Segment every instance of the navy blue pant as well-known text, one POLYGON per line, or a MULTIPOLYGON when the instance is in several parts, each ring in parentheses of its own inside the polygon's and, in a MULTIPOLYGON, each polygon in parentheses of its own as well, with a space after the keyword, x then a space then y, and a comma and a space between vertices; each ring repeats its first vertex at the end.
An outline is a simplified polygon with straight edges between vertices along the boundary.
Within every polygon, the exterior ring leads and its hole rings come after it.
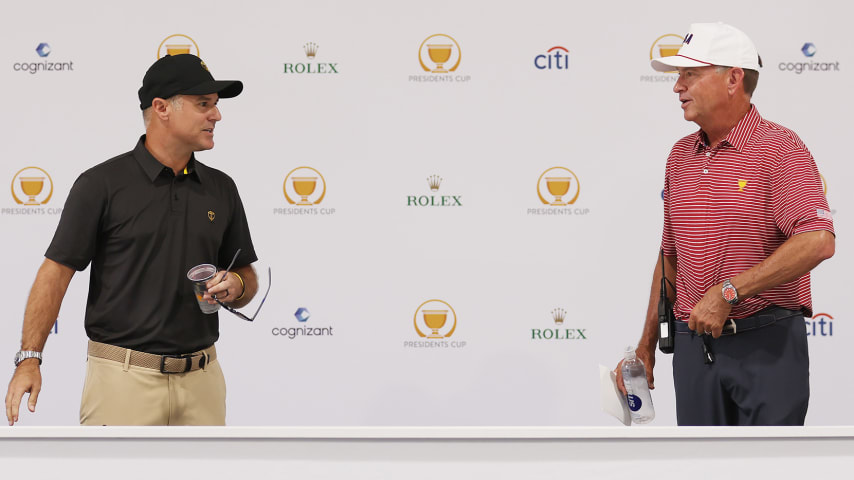
POLYGON ((675 339, 673 370, 678 425, 804 425, 809 399, 809 358, 804 318, 801 312, 775 308, 762 311, 757 315, 773 315, 776 321, 766 326, 713 339, 709 336, 706 340, 715 360, 711 365, 704 363, 704 337, 689 332, 684 324, 678 327, 675 339))

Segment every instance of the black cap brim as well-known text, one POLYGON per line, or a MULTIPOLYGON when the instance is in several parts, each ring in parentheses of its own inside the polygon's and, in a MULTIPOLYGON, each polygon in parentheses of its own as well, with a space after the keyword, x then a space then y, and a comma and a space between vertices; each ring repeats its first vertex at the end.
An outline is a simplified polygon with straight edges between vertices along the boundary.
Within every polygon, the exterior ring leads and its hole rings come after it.
POLYGON ((217 93, 220 98, 232 98, 237 96, 243 91, 243 82, 236 80, 230 81, 218 80, 220 81, 212 80, 213 81, 208 81, 175 94, 202 95, 217 93))

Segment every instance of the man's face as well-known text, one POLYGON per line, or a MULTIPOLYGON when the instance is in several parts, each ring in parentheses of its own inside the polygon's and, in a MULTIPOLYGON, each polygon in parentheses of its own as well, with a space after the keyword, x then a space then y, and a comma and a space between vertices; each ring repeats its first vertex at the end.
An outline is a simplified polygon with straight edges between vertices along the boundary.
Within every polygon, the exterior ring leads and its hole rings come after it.
POLYGON ((701 126, 716 115, 725 104, 728 99, 726 70, 719 73, 716 66, 706 66, 702 67, 678 67, 679 77, 672 90, 679 95, 685 120, 695 122, 701 126))
POLYGON ((213 137, 215 125, 222 117, 217 106, 218 100, 218 95, 214 93, 205 95, 184 95, 182 105, 178 108, 173 107, 169 123, 169 129, 175 139, 189 148, 193 151, 199 151, 211 149, 214 145, 213 137))

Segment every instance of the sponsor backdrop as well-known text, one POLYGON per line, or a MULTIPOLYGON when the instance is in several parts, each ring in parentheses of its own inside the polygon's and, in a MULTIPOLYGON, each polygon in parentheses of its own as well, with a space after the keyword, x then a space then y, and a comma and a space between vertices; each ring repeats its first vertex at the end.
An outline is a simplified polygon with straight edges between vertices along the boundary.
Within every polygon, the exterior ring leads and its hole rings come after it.
MULTIPOLYGON (((663 164, 673 142, 697 128, 684 120, 672 87, 675 75, 651 71, 649 58, 675 53, 690 22, 723 20, 742 28, 755 40, 765 63, 754 100, 762 115, 797 131, 814 154, 824 178, 839 237, 836 258, 814 271, 815 318, 806 321, 811 353, 812 402, 807 421, 813 425, 843 424, 853 386, 837 379, 852 340, 850 294, 851 155, 845 138, 852 104, 847 4, 835 2, 719 2, 712 17, 706 5, 670 1, 599 3, 533 1, 506 5, 476 1, 165 2, 154 1, 131 8, 122 3, 85 1, 4 4, 0 74, 5 93, 0 148, 0 178, 11 188, 1 198, 4 316, 0 329, 3 379, 11 375, 27 296, 74 179, 86 168, 132 148, 143 129, 136 93, 145 69, 168 51, 199 53, 217 78, 244 80, 244 94, 222 101, 215 148, 197 158, 232 175, 241 190, 259 256, 259 272, 272 268, 272 290, 259 318, 251 324, 222 311, 219 356, 228 381, 228 422, 232 425, 616 425, 599 410, 598 363, 615 366, 624 347, 639 338, 660 237, 663 164)), ((84 305, 89 271, 76 274, 48 342, 37 415, 22 414, 23 425, 76 425, 85 365, 84 305)), ((658 425, 675 425, 670 358, 659 354, 654 395, 658 425)))

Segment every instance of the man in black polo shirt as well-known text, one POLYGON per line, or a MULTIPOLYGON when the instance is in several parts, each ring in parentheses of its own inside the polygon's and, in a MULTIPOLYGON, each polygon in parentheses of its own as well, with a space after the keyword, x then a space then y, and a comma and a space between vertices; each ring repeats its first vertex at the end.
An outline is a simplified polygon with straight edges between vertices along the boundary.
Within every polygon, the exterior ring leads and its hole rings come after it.
POLYGON ((215 124, 221 119, 217 99, 237 96, 243 89, 241 81, 215 81, 205 65, 197 56, 186 54, 160 58, 146 73, 139 94, 146 130, 134 149, 83 172, 70 191, 58 227, 35 281, 25 311, 22 345, 6 398, 6 413, 11 426, 16 421, 23 394, 29 391, 28 408, 33 412, 41 386, 41 353, 73 273, 92 265, 84 327, 90 340, 86 379, 80 413, 81 425, 223 425, 225 420, 225 384, 213 346, 219 335, 217 314, 202 314, 186 274, 191 267, 210 262, 225 268, 237 250, 242 249, 231 271, 218 273, 207 285, 203 300, 215 305, 215 299, 236 308, 247 304, 257 292, 257 278, 251 263, 257 260, 240 197, 230 176, 196 161, 193 152, 212 149, 215 124))

